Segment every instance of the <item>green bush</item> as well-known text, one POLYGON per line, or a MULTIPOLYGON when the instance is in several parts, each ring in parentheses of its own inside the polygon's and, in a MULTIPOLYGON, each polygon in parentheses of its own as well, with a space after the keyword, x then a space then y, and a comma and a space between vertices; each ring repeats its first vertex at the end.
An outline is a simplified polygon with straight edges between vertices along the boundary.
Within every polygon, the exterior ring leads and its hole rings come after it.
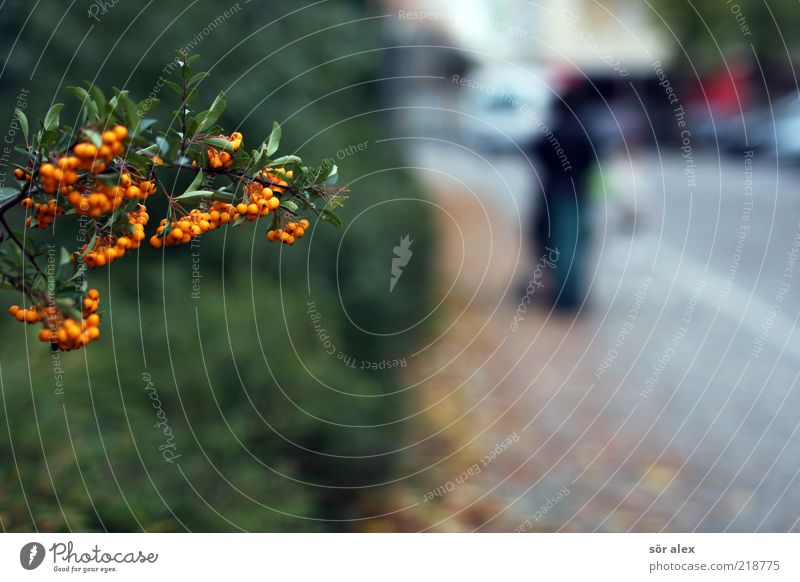
MULTIPOLYGON (((234 48, 237 42, 277 14, 274 8, 253 2, 205 38, 197 49, 212 66, 207 94, 225 88, 231 97, 222 124, 250 135, 266 135, 274 118, 284 125, 284 150, 311 160, 354 143, 367 142, 367 148, 342 159, 340 185, 350 185, 351 197, 342 213, 344 229, 318 229, 292 248, 267 245, 262 226, 232 238, 219 231, 200 239, 200 298, 191 299, 193 266, 190 247, 131 255, 92 276, 104 299, 103 338, 83 351, 59 355, 64 394, 56 394, 53 357, 29 329, 6 317, 0 320, 3 416, 0 432, 0 516, 6 530, 256 530, 342 530, 353 526, 343 520, 358 517, 359 487, 389 480, 403 440, 401 420, 409 406, 397 369, 369 372, 346 366, 337 353, 359 360, 393 360, 405 357, 422 344, 426 323, 406 333, 387 336, 423 319, 430 310, 432 229, 427 204, 398 200, 422 198, 407 172, 385 169, 403 165, 397 147, 383 141, 386 119, 369 111, 381 108, 369 83, 329 94, 349 85, 379 78, 380 55, 367 53, 311 68, 372 45, 374 28, 348 24, 319 34, 315 31, 364 16, 353 2, 334 2, 324 10, 309 10, 289 17, 234 48), (393 246, 407 233, 413 238, 414 256, 391 294, 388 288, 393 246), (159 448, 167 442, 147 387, 151 381, 172 433, 177 460, 166 463, 159 448), (336 354, 328 354, 308 312, 312 300, 335 344, 336 354)), ((28 115, 46 110, 64 70, 70 85, 98 71, 97 84, 123 86, 145 97, 170 56, 226 8, 209 4, 196 5, 153 43, 151 38, 187 6, 170 0, 136 18, 141 6, 121 2, 107 13, 76 53, 82 34, 55 34, 30 83, 26 79, 60 15, 42 10, 28 26, 10 62, 1 111, 11 112, 20 85, 31 88, 28 115)), ((27 16, 28 4, 11 2, 5 27, 19 29, 27 16)), ((85 3, 80 10, 68 13, 59 30, 86 30, 85 3)))

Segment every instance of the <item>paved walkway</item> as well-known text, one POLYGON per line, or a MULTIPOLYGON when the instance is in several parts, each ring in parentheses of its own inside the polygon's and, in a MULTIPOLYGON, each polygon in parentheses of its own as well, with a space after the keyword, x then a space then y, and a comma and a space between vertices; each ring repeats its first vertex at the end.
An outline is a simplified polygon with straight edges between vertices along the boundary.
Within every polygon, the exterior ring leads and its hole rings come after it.
POLYGON ((800 497, 798 439, 800 392, 794 390, 800 358, 792 315, 771 311, 771 304, 739 289, 725 273, 714 272, 652 237, 604 236, 589 308, 578 317, 557 317, 532 305, 520 310, 521 288, 533 262, 524 252, 519 229, 500 204, 476 184, 474 195, 440 180, 429 184, 442 211, 442 289, 456 283, 439 316, 447 332, 413 365, 413 380, 423 380, 416 393, 427 411, 415 437, 442 431, 409 455, 412 472, 436 464, 416 477, 401 506, 415 505, 399 519, 405 529, 509 531, 775 531, 800 530, 800 497))

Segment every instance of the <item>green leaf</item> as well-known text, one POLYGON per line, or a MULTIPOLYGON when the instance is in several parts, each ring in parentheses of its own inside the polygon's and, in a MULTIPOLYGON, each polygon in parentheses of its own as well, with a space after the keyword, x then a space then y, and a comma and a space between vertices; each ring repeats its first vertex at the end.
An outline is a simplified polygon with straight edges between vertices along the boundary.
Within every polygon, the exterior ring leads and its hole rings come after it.
POLYGON ((202 182, 204 177, 202 170, 199 170, 191 183, 187 189, 184 194, 191 192, 196 191, 198 187, 202 182))
POLYGON ((270 162, 269 167, 283 166, 291 164, 301 164, 302 162, 301 158, 295 155, 286 155, 275 159, 270 162))
POLYGON ((46 153, 47 148, 51 146, 56 140, 57 135, 55 130, 43 130, 38 133, 38 142, 41 149, 43 153, 46 153))
POLYGON ((188 84, 192 85, 196 83, 209 76, 210 76, 210 73, 206 72, 198 72, 189 79, 188 84))
POLYGON ((112 186, 116 186, 119 184, 120 174, 119 172, 114 172, 112 173, 104 173, 95 175, 96 179, 101 181, 105 184, 112 186))
POLYGON ((29 127, 27 118, 20 108, 15 108, 15 114, 20 124, 25 140, 27 145, 29 141, 29 127))
POLYGON ((260 164, 261 160, 264 156, 264 152, 266 145, 263 141, 261 145, 257 150, 252 150, 252 154, 251 158, 252 162, 254 168, 260 168, 260 164))
POLYGON ((336 176, 338 170, 336 164, 332 160, 325 158, 322 162, 315 180, 315 184, 325 184, 332 176, 336 176))
POLYGON ((250 170, 253 166, 253 161, 249 154, 242 148, 237 154, 234 160, 233 167, 236 169, 243 169, 250 170))
POLYGON ((182 95, 182 88, 174 82, 169 80, 164 80, 165 84, 178 95, 182 95))
POLYGON ((18 195, 20 192, 20 190, 15 188, 9 187, 0 188, 0 202, 3 202, 18 195))
POLYGON ((292 212, 297 211, 298 207, 297 203, 293 200, 286 198, 282 198, 280 206, 285 208, 292 212))
POLYGON ((175 199, 184 202, 196 202, 198 203, 210 199, 218 200, 228 202, 232 202, 234 199, 234 193, 226 192, 219 190, 215 191, 207 190, 199 190, 195 191, 187 191, 175 199))
POLYGON ((143 118, 139 123, 138 127, 130 132, 131 138, 132 140, 137 138, 153 125, 155 124, 157 120, 152 118, 143 118))
POLYGON ((201 199, 210 198, 214 193, 213 191, 205 190, 189 190, 177 197, 176 200, 187 201, 195 199, 201 199))
POLYGON ((64 104, 56 103, 50 109, 47 113, 43 122, 43 126, 46 131, 54 130, 58 128, 59 124, 59 119, 60 113, 64 106, 64 104))
POLYGON ((340 229, 343 225, 341 219, 333 212, 327 209, 323 209, 321 213, 321 218, 326 221, 331 223, 340 229))
POLYGON ((170 148, 169 143, 164 137, 160 136, 156 136, 155 140, 158 147, 158 155, 162 157, 167 156, 170 148))
POLYGON ((222 138, 214 137, 204 139, 206 144, 210 145, 216 148, 224 150, 229 152, 233 152, 233 147, 231 143, 227 140, 222 138))
POLYGON ((191 75, 191 69, 187 62, 181 62, 181 71, 184 81, 188 80, 191 75))
POLYGON ((71 256, 69 252, 65 247, 60 247, 60 255, 58 269, 58 278, 64 280, 62 279, 67 279, 74 269, 74 265, 71 260, 71 256))
POLYGON ((282 134, 281 126, 276 122, 274 122, 272 131, 269 137, 266 147, 266 155, 270 156, 278 150, 279 145, 282 134))
POLYGON ((138 110, 136 105, 130 97, 127 90, 119 92, 119 99, 126 113, 126 116, 130 129, 133 130, 138 127, 140 119, 138 110))
POLYGON ((212 127, 216 122, 224 111, 227 103, 227 99, 224 93, 221 91, 212 104, 210 109, 208 111, 200 113, 197 117, 198 127, 198 131, 204 131, 212 127))
POLYGON ((147 113, 153 110, 160 102, 159 98, 149 97, 143 100, 142 100, 137 103, 137 110, 141 113, 147 113))
POLYGON ((142 155, 151 156, 157 155, 159 151, 159 144, 155 143, 147 147, 139 150, 135 153, 142 155))
POLYGON ((89 129, 84 129, 83 132, 97 148, 101 147, 102 143, 102 136, 97 132, 93 130, 89 129))
POLYGON ((56 298, 55 302, 57 306, 71 317, 71 318, 79 320, 82 318, 81 313, 76 307, 76 303, 74 299, 68 298, 56 298))
POLYGON ((85 123, 90 117, 92 120, 99 119, 99 114, 98 107, 90 95, 88 91, 80 87, 67 87, 67 90, 78 98, 81 103, 83 109, 84 121, 85 123))
POLYGON ((66 90, 77 97, 82 104, 90 98, 89 92, 81 87, 73 86, 67 86, 66 90))
POLYGON ((101 89, 95 85, 89 85, 89 91, 97 107, 99 114, 104 116, 107 111, 107 101, 101 89))

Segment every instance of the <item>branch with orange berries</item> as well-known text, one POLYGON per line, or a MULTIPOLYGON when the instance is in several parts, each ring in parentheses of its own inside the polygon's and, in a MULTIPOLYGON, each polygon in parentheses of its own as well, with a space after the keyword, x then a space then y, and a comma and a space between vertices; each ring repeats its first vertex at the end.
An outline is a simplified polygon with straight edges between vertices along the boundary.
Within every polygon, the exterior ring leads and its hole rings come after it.
POLYGON ((16 187, 0 188, 0 287, 21 293, 23 305, 13 305, 9 311, 20 322, 43 325, 38 337, 60 351, 79 348, 100 337, 99 292, 88 288, 85 270, 105 267, 141 246, 144 240, 155 249, 187 243, 209 231, 256 221, 267 222, 266 240, 291 245, 304 236, 311 226, 310 217, 342 226, 334 210, 346 201, 346 190, 335 186, 337 166, 327 159, 318 167, 306 167, 297 155, 275 157, 281 138, 281 128, 276 122, 269 137, 252 150, 245 149, 245 136, 237 130, 227 135, 217 123, 227 104, 224 93, 219 94, 208 109, 195 113, 191 108, 206 73, 191 73, 194 57, 178 59, 179 82, 165 81, 181 100, 167 130, 154 132, 155 119, 140 116, 154 105, 153 98, 135 104, 127 90, 116 90, 109 100, 97 86, 67 88, 82 104, 75 128, 59 123, 63 104, 52 105, 37 132, 31 132, 24 112, 15 110, 26 144, 15 147, 22 159, 15 169, 16 187), (76 240, 76 248, 55 250, 55 245, 32 239, 34 230, 53 237, 56 225, 65 220, 79 221, 86 240, 76 240), (148 234, 148 200, 164 197, 167 209, 159 225, 148 234), (5 213, 17 206, 25 211, 24 229, 18 232, 10 228, 5 213), (182 189, 166 188, 167 184, 186 184, 182 189), (47 270, 38 263, 48 253, 47 270))

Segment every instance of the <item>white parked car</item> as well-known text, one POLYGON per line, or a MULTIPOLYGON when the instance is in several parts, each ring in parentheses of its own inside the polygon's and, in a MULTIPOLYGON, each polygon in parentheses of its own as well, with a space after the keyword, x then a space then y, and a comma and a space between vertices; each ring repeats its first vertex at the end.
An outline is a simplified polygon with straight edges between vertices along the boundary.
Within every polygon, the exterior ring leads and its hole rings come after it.
POLYGON ((540 123, 549 123, 547 117, 558 89, 551 85, 551 73, 544 67, 527 63, 518 67, 511 65, 500 66, 494 65, 482 67, 453 82, 460 90, 459 109, 462 113, 460 124, 464 145, 480 150, 515 150, 517 145, 523 150, 540 130, 540 123))

